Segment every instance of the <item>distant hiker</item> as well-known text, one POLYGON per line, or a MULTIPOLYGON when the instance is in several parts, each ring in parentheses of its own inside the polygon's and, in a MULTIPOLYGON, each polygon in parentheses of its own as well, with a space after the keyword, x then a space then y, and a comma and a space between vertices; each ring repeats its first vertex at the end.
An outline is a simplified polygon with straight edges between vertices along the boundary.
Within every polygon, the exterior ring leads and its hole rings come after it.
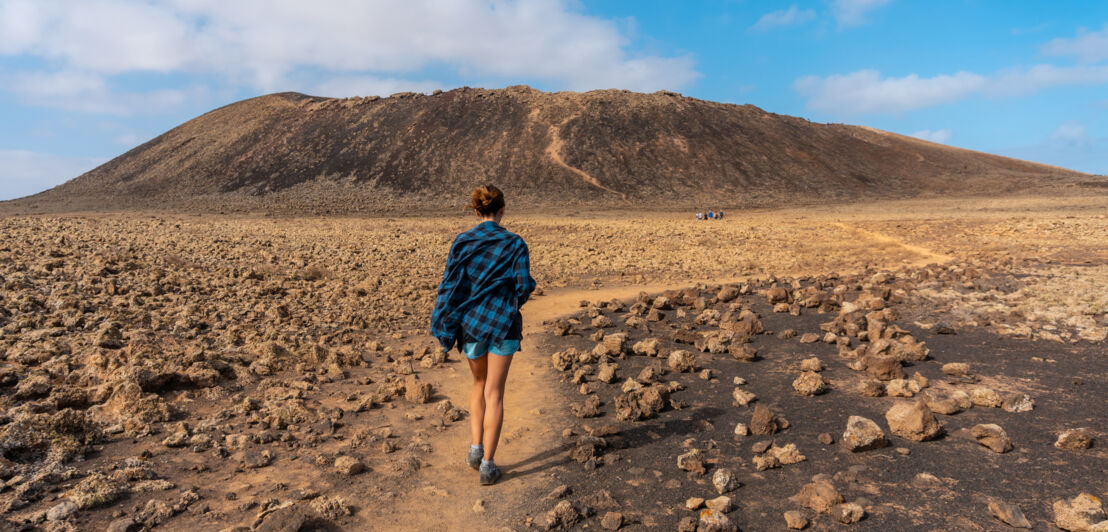
POLYGON ((707 219, 711 220, 712 218, 713 220, 713 213, 712 211, 708 211, 707 215, 707 219))
POLYGON ((724 215, 724 213, 722 210, 717 213, 717 219, 723 219, 724 215))
POLYGON ((503 393, 513 354, 520 350, 522 337, 522 318, 519 310, 537 286, 529 271, 529 254, 527 245, 521 237, 502 228, 499 224, 504 214, 505 201, 502 192, 493 185, 473 189, 471 207, 480 221, 474 228, 459 235, 451 246, 442 281, 439 286, 431 321, 431 332, 446 352, 455 347, 467 357, 473 380, 470 402, 470 418, 472 441, 466 460, 469 466, 478 470, 482 486, 493 484, 503 475, 494 462, 503 420, 503 393))
POLYGON ((703 220, 703 214, 702 212, 698 212, 697 211, 696 216, 697 221, 699 221, 703 220))

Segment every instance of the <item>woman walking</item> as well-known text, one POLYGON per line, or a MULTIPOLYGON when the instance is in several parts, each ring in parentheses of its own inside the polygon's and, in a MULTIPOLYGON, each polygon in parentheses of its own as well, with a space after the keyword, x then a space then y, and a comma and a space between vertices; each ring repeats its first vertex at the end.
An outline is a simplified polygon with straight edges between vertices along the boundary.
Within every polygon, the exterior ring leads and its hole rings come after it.
POLYGON ((493 185, 473 189, 471 207, 480 221, 474 228, 459 235, 452 244, 432 316, 431 331, 446 352, 456 346, 467 358, 473 377, 470 405, 472 443, 467 456, 467 465, 479 471, 481 485, 492 485, 503 475, 493 462, 503 420, 503 397, 506 380, 513 354, 519 350, 522 337, 522 319, 519 309, 528 299, 536 285, 529 272, 529 255, 527 246, 521 237, 499 226, 504 213, 505 202, 502 192, 493 185))

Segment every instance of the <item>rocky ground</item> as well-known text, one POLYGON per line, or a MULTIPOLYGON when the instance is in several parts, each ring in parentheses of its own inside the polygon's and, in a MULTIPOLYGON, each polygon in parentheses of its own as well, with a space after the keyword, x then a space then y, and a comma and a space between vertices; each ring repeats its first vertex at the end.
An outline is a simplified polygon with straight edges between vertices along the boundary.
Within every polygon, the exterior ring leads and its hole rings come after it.
POLYGON ((1008 523, 1047 531, 1054 522, 1068 530, 1055 503, 1086 493, 1107 496, 1108 452, 1088 442, 1104 440, 1108 419, 1100 403, 1108 393, 1102 344, 1069 345, 1006 338, 978 329, 956 329, 945 324, 925 328, 902 319, 914 275, 877 273, 871 275, 770 280, 742 285, 706 286, 639 298, 634 303, 591 301, 572 317, 552 324, 549 348, 575 416, 562 435, 570 452, 555 474, 560 485, 548 495, 546 510, 524 518, 524 523, 542 527, 707 530, 833 529, 848 523, 861 530, 993 530, 1004 528, 992 507, 1002 508, 1008 523))
MULTIPOLYGON (((467 440, 465 366, 440 355, 425 331, 448 243, 473 223, 469 218, 322 219, 123 215, 1 218, 0 233, 0 511, 6 527, 27 530, 275 530, 583 526, 620 526, 687 526, 687 498, 719 496, 711 481, 727 469, 740 487, 724 490, 736 509, 721 515, 743 527, 781 527, 785 511, 799 511, 818 528, 860 514, 859 527, 993 527, 984 498, 1017 505, 1037 528, 1068 510, 1050 506, 1057 499, 1094 507, 1081 493, 1104 496, 1103 343, 1107 331, 1108 235, 1102 199, 904 204, 732 213, 723 222, 695 223, 682 216, 608 213, 521 216, 504 223, 527 239, 541 294, 523 310, 533 328, 513 372, 504 450, 508 476, 503 484, 478 493, 451 454, 467 440), (965 410, 957 415, 935 414, 946 435, 918 443, 890 428, 887 410, 922 398, 933 412, 965 410), (851 415, 872 420, 891 445, 858 453, 844 451, 841 442, 851 415), (823 480, 856 508, 787 501, 811 482, 826 496, 823 480), (735 436, 738 422, 755 430, 759 405, 776 415, 774 434, 735 436), (1063 446, 1080 446, 1084 434, 1094 442, 1088 450, 1051 447, 1061 431, 1085 427, 1063 446), (636 343, 655 337, 660 357, 634 354, 636 343), (994 424, 1012 440, 1012 450, 998 455, 970 440, 1006 447, 994 424), (904 381, 886 358, 867 366, 878 355, 906 362, 904 381), (696 293, 657 293, 707 280, 696 293), (576 323, 555 319, 577 311, 576 323)), ((901 413, 927 432, 935 427, 915 406, 901 413)))

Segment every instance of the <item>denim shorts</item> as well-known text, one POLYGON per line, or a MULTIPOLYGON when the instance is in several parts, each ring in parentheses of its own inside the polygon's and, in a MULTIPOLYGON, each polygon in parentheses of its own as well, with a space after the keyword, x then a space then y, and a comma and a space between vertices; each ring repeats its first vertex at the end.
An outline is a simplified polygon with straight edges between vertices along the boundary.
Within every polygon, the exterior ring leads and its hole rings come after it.
POLYGON ((490 353, 500 356, 511 356, 516 352, 520 350, 521 345, 519 340, 499 340, 490 344, 482 342, 465 343, 463 349, 467 358, 473 360, 479 359, 490 353))

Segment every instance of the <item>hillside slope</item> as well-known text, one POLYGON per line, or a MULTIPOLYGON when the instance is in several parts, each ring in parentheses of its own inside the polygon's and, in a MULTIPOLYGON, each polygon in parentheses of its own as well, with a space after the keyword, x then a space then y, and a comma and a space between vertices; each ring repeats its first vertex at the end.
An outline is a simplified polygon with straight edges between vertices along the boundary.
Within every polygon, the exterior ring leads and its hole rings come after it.
POLYGON ((768 113, 753 106, 702 101, 667 92, 644 94, 613 90, 578 93, 546 93, 518 85, 498 90, 464 88, 428 95, 406 93, 384 98, 329 99, 284 92, 246 100, 208 112, 54 189, 6 204, 4 210, 43 211, 88 209, 271 210, 290 212, 348 212, 457 207, 473 184, 494 182, 506 191, 510 201, 533 206, 586 205, 590 206, 727 207, 776 203, 1012 191, 1068 184, 1085 176, 1069 170, 935 144, 864 127, 815 123, 799 118, 768 113))

